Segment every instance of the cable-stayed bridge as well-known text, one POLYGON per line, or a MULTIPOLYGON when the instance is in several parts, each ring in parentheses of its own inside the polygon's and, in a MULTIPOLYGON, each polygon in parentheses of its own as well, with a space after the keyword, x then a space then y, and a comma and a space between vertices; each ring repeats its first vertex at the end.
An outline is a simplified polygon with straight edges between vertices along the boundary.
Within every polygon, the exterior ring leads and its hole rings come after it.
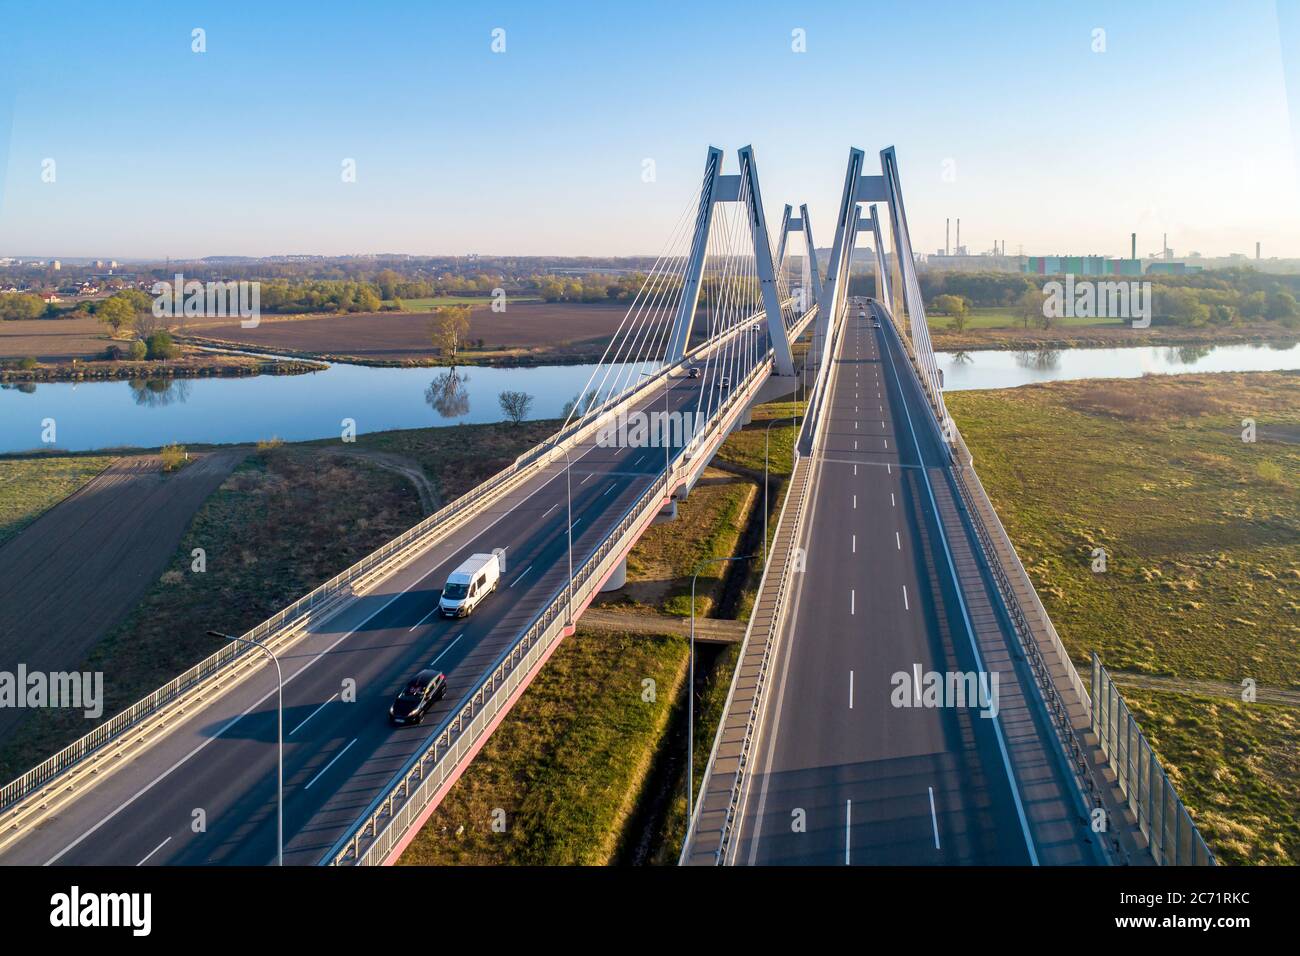
POLYGON ((580 382, 561 430, 507 468, 1 790, 0 863, 247 864, 285 863, 345 865, 393 863, 600 591, 623 585, 628 551, 650 525, 671 519, 729 433, 746 423, 751 406, 806 388, 809 403, 794 476, 684 854, 685 862, 1106 862, 1113 853, 1087 824, 1102 804, 1077 741, 1087 698, 1058 641, 1035 651, 1046 620, 1021 623, 1020 578, 1004 580, 968 455, 948 417, 924 318, 893 149, 882 151, 880 175, 863 173, 864 153, 852 150, 829 263, 819 269, 807 207, 786 207, 773 251, 753 149, 745 147, 728 173, 722 150, 709 149, 702 180, 592 374, 580 382), (950 672, 1000 675, 999 698, 983 707, 890 707, 891 675, 950 672), (445 621, 436 611, 442 584, 468 554, 490 551, 504 556, 499 591, 467 618, 445 621), (427 665, 447 673, 449 690, 420 728, 392 729, 387 705, 414 672, 427 665), (871 304, 849 296, 849 262, 860 235, 873 239, 878 290, 871 304), (283 680, 283 722, 277 704, 277 671, 250 641, 277 655, 283 680), (795 342, 811 335, 807 363, 797 365, 795 342))

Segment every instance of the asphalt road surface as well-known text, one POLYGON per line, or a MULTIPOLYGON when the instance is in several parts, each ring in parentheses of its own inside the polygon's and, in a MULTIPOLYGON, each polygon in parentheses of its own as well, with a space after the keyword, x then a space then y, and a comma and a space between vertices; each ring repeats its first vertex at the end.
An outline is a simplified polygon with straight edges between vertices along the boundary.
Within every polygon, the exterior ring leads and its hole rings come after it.
MULTIPOLYGON (((285 864, 316 864, 328 855, 404 765, 441 726, 541 610, 561 592, 567 578, 566 483, 563 458, 300 641, 281 660, 284 671, 285 864), (499 586, 468 619, 446 620, 435 612, 446 575, 469 554, 507 547, 507 567, 499 586), (394 729, 387 722, 387 708, 407 678, 430 663, 448 674, 449 691, 420 726, 394 729)), ((267 864, 276 861, 276 688, 273 669, 267 668, 181 723, 162 741, 144 751, 0 854, 3 864, 267 864)), ((586 558, 664 470, 663 448, 599 447, 593 442, 571 451, 574 566, 586 558)), ((667 395, 671 411, 695 410, 701 390, 716 388, 712 366, 704 364, 701 378, 674 377, 667 395)), ((657 390, 642 407, 652 412, 664 408, 663 390, 657 390)))
POLYGON ((893 675, 975 671, 974 654, 920 465, 940 466, 948 459, 899 345, 853 303, 837 354, 820 464, 805 523, 806 572, 797 575, 765 716, 754 745, 756 758, 739 829, 737 862, 753 864, 1023 864, 1031 862, 1010 779, 993 724, 976 706, 898 706, 898 695, 916 701, 893 675))

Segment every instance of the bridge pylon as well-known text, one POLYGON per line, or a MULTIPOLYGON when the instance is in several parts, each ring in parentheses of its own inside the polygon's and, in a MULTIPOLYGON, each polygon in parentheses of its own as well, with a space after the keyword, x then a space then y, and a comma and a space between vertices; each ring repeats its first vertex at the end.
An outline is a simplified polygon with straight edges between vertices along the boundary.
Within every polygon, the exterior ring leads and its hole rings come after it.
POLYGON ((773 355, 776 375, 793 377, 795 373, 791 347, 784 324, 753 148, 747 145, 738 151, 740 173, 722 175, 723 151, 715 147, 709 149, 689 256, 684 280, 685 290, 669 338, 665 359, 668 365, 682 360, 688 348, 700 294, 715 206, 722 202, 741 202, 746 208, 761 293, 773 355))
POLYGON ((933 353, 905 212, 895 151, 892 145, 880 151, 881 175, 863 175, 864 152, 854 147, 850 151, 836 231, 826 279, 826 307, 818 312, 815 342, 821 357, 822 368, 829 362, 833 330, 847 300, 850 265, 858 236, 869 231, 875 246, 877 294, 887 306, 899 333, 910 344, 937 426, 948 441, 947 415, 942 396, 942 377, 933 353), (887 207, 893 248, 892 260, 885 254, 878 207, 882 202, 887 207), (860 204, 870 204, 867 217, 861 214, 860 204))

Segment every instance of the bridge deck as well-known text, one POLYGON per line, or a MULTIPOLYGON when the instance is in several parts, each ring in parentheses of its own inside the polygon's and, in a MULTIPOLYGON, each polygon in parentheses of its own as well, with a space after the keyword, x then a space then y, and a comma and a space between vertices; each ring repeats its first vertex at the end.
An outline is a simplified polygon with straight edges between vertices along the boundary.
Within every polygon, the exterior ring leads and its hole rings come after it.
MULTIPOLYGON (((1033 690, 983 575, 947 473, 947 452, 926 420, 926 404, 897 341, 851 309, 836 358, 809 503, 801 531, 808 569, 794 578, 767 688, 728 861, 743 863, 1027 863, 1032 850, 1042 863, 1096 862, 1052 740, 1032 699, 1033 690), (896 675, 980 671, 999 672, 997 729, 978 707, 897 707, 896 675)), ((688 862, 712 862, 730 783, 726 765, 716 758, 688 862)), ((733 734, 746 700, 737 693, 726 724, 733 734)))

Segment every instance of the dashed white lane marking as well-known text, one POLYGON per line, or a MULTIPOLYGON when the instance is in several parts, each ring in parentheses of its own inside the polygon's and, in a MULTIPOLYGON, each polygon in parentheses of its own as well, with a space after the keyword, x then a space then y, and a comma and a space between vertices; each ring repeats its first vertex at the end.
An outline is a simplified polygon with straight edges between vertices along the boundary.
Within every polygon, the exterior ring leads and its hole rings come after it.
POLYGON ((901 538, 900 533, 896 530, 896 541, 897 549, 901 551, 901 538))
POLYGON ((342 757, 356 742, 358 738, 353 738, 339 753, 326 764, 326 766, 313 777, 304 788, 304 790, 308 789, 342 757))
POLYGON ((439 604, 435 604, 434 608, 427 614, 408 629, 408 633, 415 630, 415 629, 423 624, 438 612, 439 608, 439 604))
POLYGON ((856 511, 857 505, 857 497, 855 493, 852 497, 853 499, 853 509, 855 509, 856 511))
POLYGON ((430 664, 431 667, 437 664, 439 660, 449 652, 459 641, 463 635, 463 632, 457 635, 452 641, 430 664))
POLYGON ((137 867, 142 866, 169 842, 173 838, 169 836, 136 864, 137 867))
POLYGON ((594 473, 590 473, 585 477, 583 478, 579 485, 584 484, 592 477, 594 473))
POLYGON ((907 588, 905 584, 902 586, 905 609, 910 610, 910 606, 908 598, 907 588))
POLYGON ((601 498, 607 495, 617 487, 617 483, 615 482, 610 485, 606 490, 606 491, 602 493, 601 498))
POLYGON ((326 701, 321 704, 301 722, 289 732, 288 736, 292 736, 298 730, 308 722, 329 703, 339 696, 338 691, 326 701))
POLYGON ((533 565, 530 564, 509 586, 509 588, 512 588, 530 572, 533 565))
POLYGON ((554 504, 543 513, 542 517, 544 518, 557 508, 560 502, 557 502, 554 504))
POLYGON ((850 799, 846 801, 846 820, 845 843, 845 866, 850 865, 851 843, 851 815, 852 801, 850 799))
POLYGON ((851 543, 851 553, 856 553, 856 534, 853 533, 851 543))
POLYGON ((853 670, 849 670, 849 709, 853 709, 854 685, 854 674, 853 670))
POLYGON ((891 506, 897 507, 896 506, 895 493, 891 492, 891 506))
POLYGON ((937 824, 937 817, 934 798, 933 787, 929 787, 929 797, 935 844, 936 850, 940 849, 940 842, 937 824))

